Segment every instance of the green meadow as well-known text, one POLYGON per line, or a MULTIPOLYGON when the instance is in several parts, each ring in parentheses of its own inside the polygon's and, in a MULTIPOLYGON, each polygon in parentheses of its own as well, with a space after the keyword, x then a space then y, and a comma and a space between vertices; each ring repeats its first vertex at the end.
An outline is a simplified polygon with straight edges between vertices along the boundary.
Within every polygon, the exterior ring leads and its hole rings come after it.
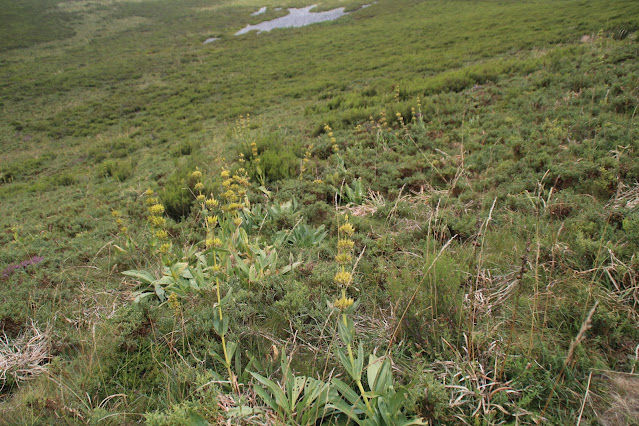
POLYGON ((0 424, 349 424, 372 425, 461 424, 637 424, 639 414, 639 2, 628 0, 379 0, 362 9, 367 1, 325 0, 317 3, 320 11, 343 7, 350 13, 334 21, 236 36, 242 27, 287 15, 287 9, 311 4, 284 0, 0 0, 0 424), (264 15, 250 15, 265 5, 264 15))

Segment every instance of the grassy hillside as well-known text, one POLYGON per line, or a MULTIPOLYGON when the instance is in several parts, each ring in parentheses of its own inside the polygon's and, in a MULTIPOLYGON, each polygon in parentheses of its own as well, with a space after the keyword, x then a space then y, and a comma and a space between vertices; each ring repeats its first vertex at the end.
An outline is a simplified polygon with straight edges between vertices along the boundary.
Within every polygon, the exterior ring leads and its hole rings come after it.
POLYGON ((300 1, 208 0, 0 1, 0 227, 0 326, 6 337, 0 343, 0 404, 6 422, 17 423, 289 424, 398 424, 412 419, 435 423, 546 423, 637 422, 639 265, 639 60, 639 3, 632 1, 452 1, 382 0, 362 10, 363 1, 321 1, 320 9, 344 6, 353 13, 334 22, 237 37, 232 35, 247 24, 287 14, 275 7, 306 6, 300 1), (294 383, 304 383, 296 407, 284 407, 287 393, 294 383), (250 14, 266 4, 266 15, 250 14))

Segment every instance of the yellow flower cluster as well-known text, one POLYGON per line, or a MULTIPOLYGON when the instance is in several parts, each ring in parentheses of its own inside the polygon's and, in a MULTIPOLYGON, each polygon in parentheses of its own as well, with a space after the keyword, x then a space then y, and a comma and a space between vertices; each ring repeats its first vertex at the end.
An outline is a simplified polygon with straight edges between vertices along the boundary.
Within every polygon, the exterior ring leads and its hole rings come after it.
POLYGON ((250 126, 250 114, 248 113, 247 112, 246 116, 242 115, 240 115, 238 120, 236 122, 236 126, 239 130, 243 130, 249 128, 250 126))
POLYGON ((334 282, 339 285, 346 287, 350 284, 352 278, 351 273, 343 270, 337 272, 334 278, 334 282))
POLYGON ((219 201, 211 194, 209 198, 202 192, 205 188, 205 187, 201 180, 203 176, 202 172, 197 168, 191 175, 191 181, 196 183, 193 186, 194 191, 196 191, 195 197, 197 202, 201 205, 201 210, 203 213, 203 225, 206 231, 207 235, 204 241, 206 248, 216 248, 222 246, 222 241, 215 236, 215 228, 218 223, 218 216, 213 214, 211 210, 216 209, 219 205, 219 201))
POLYGON ((380 113, 380 117, 377 123, 379 129, 383 130, 387 130, 388 128, 388 124, 386 114, 384 110, 383 109, 380 113))
POLYGON ((307 149, 304 156, 300 170, 300 174, 299 178, 302 179, 304 173, 306 172, 308 163, 310 162, 310 159, 312 155, 312 151, 314 146, 315 145, 311 144, 307 147, 307 149))
POLYGON ((259 163, 260 161, 260 159, 258 155, 258 150, 256 142, 252 142, 251 145, 251 152, 254 164, 255 163, 259 163))
POLYGON ((328 136, 330 140, 332 146, 331 147, 333 152, 336 153, 339 151, 339 146, 337 145, 337 141, 335 137, 334 136, 332 129, 328 124, 324 124, 324 129, 328 136))
POLYGON ((336 300, 334 303, 334 306, 342 311, 346 310, 354 304, 354 299, 350 298, 347 298, 344 293, 341 298, 336 300))
POLYGON ((346 264, 350 264, 352 261, 352 255, 349 253, 340 253, 335 257, 335 261, 339 264, 341 265, 346 264))
POLYGON ((119 231, 122 235, 127 236, 128 234, 128 229, 124 224, 120 211, 116 210, 112 210, 111 214, 115 219, 115 221, 118 226, 119 231))
POLYGON ((163 205, 158 203, 159 204, 155 204, 151 205, 148 209, 148 212, 152 215, 157 215, 155 216, 161 215, 164 213, 164 209, 165 210, 163 205))
POLYGON ((232 177, 228 170, 224 170, 220 173, 223 180, 222 185, 225 191, 221 196, 225 199, 226 203, 222 208, 224 211, 231 212, 236 212, 248 205, 248 201, 246 197, 247 191, 249 184, 249 179, 244 168, 240 168, 232 177))
POLYGON ((202 177, 202 174, 198 167, 196 170, 192 172, 191 177, 196 181, 200 181, 202 177))
POLYGON ((354 228, 348 221, 344 223, 344 224, 340 226, 338 230, 340 234, 350 237, 354 234, 354 228))
POLYGON ((171 293, 169 296, 167 301, 169 305, 174 312, 175 317, 179 314, 181 305, 176 293, 171 293))
POLYGON ((171 244, 169 240, 169 235, 165 228, 166 220, 163 216, 165 208, 160 202, 151 189, 147 189, 143 195, 146 197, 145 202, 147 205, 147 220, 151 227, 152 234, 156 241, 152 244, 156 247, 159 254, 165 255, 169 253, 171 248, 171 244))

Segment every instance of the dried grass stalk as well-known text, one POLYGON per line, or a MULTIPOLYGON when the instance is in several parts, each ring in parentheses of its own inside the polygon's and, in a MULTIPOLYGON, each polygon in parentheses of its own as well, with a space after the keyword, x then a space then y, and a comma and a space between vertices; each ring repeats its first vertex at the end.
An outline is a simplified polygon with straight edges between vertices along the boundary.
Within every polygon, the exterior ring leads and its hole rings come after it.
POLYGON ((5 334, 0 337, 0 389, 2 389, 10 380, 17 384, 30 379, 46 371, 51 357, 51 338, 49 329, 41 330, 32 322, 30 327, 24 332, 16 338, 11 339, 5 334))

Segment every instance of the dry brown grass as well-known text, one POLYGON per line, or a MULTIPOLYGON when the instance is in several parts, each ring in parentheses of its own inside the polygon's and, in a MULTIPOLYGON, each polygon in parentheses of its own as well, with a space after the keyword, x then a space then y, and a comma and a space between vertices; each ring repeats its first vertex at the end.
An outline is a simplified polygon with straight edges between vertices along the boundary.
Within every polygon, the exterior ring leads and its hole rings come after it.
POLYGON ((587 403, 594 410, 597 419, 600 424, 606 426, 639 425, 639 375, 620 372, 608 371, 598 371, 594 375, 599 377, 604 392, 603 396, 591 393, 592 396, 587 398, 587 403))
POLYGON ((620 183, 616 195, 609 205, 615 208, 621 208, 632 209, 639 206, 639 183, 635 183, 634 185, 627 185, 620 183))
POLYGON ((36 324, 32 322, 30 327, 16 338, 10 339, 6 334, 0 337, 0 390, 10 381, 17 384, 30 379, 46 371, 51 355, 51 341, 50 330, 47 328, 43 330, 39 329, 36 324))

